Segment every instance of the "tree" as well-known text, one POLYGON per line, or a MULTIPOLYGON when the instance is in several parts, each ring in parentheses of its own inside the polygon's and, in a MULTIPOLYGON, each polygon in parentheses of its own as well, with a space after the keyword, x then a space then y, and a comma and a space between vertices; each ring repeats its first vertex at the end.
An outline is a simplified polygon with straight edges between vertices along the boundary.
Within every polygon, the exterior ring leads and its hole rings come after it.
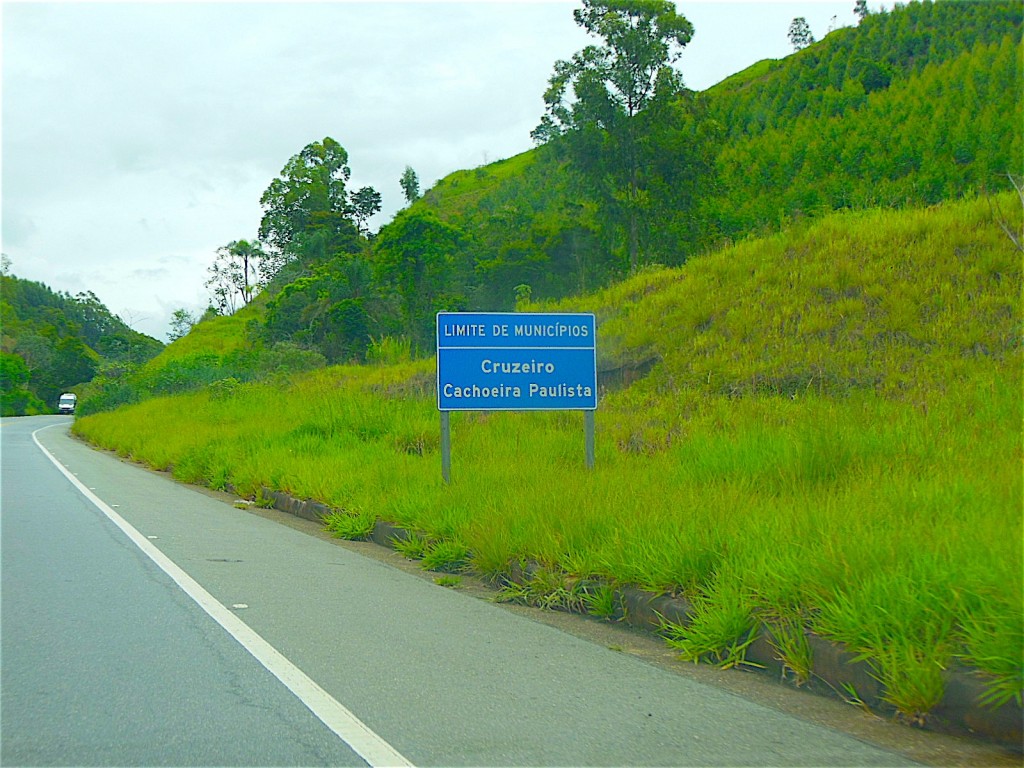
POLYGON ((65 294, 65 315, 80 326, 80 332, 87 345, 97 349, 101 340, 125 330, 124 326, 111 314, 109 310, 92 291, 80 292, 72 297, 65 294))
POLYGON ((857 17, 859 22, 863 22, 866 17, 870 14, 870 12, 867 6, 867 0, 855 0, 854 9, 854 13, 857 17))
POLYGON ((351 195, 351 207, 352 215, 356 222, 357 228, 361 234, 368 234, 367 223, 370 217, 381 210, 382 197, 373 187, 366 186, 351 195))
POLYGON ((456 275, 454 255, 465 236, 461 230, 444 222, 434 212, 428 211, 412 213, 407 210, 399 213, 389 225, 381 230, 374 247, 374 266, 375 278, 382 287, 394 291, 398 297, 406 333, 414 345, 421 350, 431 348, 433 315, 440 310, 461 309, 464 302, 456 275))
POLYGON ((356 252, 360 250, 359 236, 346 186, 351 174, 346 150, 335 140, 327 136, 322 141, 309 144, 287 162, 278 178, 273 180, 262 196, 260 202, 264 212, 258 236, 275 253, 265 276, 269 281, 286 263, 294 260, 321 261, 339 252, 356 252))
POLYGON ((656 104, 668 104, 683 92, 682 78, 672 67, 693 35, 693 25, 665 0, 584 0, 583 8, 574 11, 575 22, 604 43, 587 47, 567 61, 558 61, 544 97, 546 112, 531 136, 541 144, 566 135, 579 167, 607 206, 618 213, 626 234, 629 266, 632 271, 639 266, 642 219, 650 201, 646 190, 644 140, 637 117, 656 104), (572 99, 566 96, 571 85, 572 99))
POLYGON ((693 35, 692 24, 676 12, 673 4, 664 0, 584 0, 583 8, 574 11, 574 20, 590 34, 604 39, 604 46, 590 46, 574 55, 570 61, 557 61, 544 98, 547 112, 532 136, 541 142, 588 124, 611 128, 622 117, 632 117, 645 108, 655 96, 658 81, 675 74, 670 65, 676 62, 693 35), (574 87, 575 104, 566 104, 566 90, 571 83, 574 87))
POLYGON ((286 285, 267 304, 261 335, 264 341, 272 343, 289 342, 316 349, 330 362, 343 362, 363 359, 375 325, 371 317, 378 314, 377 297, 372 285, 372 266, 360 255, 333 259, 316 267, 311 275, 300 278, 286 285))
POLYGON ((29 391, 28 386, 30 375, 29 369, 24 360, 18 355, 0 352, 0 416, 13 416, 28 415, 45 412, 46 408, 45 404, 29 391))
POLYGON ((88 382, 95 376, 99 363, 99 356, 91 349, 78 336, 70 336, 58 341, 55 347, 55 377, 59 377, 60 381, 55 381, 64 390, 72 385, 88 382))
POLYGON ((18 355, 4 352, 0 352, 0 390, 10 390, 22 388, 27 384, 30 378, 30 371, 23 358, 18 355))
POLYGON ((168 337, 170 341, 175 341, 187 335, 199 320, 194 315, 183 308, 179 308, 172 313, 168 337))
POLYGON ((254 294, 266 281, 260 277, 267 259, 267 255, 258 241, 236 240, 217 250, 214 262, 208 269, 210 276, 205 285, 211 291, 222 314, 232 314, 236 308, 236 296, 240 298, 243 305, 248 304, 254 294))
POLYGON ((864 88, 865 93, 869 93, 889 87, 893 77, 893 70, 886 62, 856 57, 849 62, 849 75, 859 80, 864 88))
POLYGON ((418 177, 416 173, 411 167, 407 165, 400 179, 400 184, 402 188, 405 198, 409 204, 416 202, 420 197, 420 189, 418 177))
POLYGON ((788 33, 789 39, 795 50, 798 51, 809 46, 816 42, 809 25, 805 17, 797 17, 792 20, 788 33))

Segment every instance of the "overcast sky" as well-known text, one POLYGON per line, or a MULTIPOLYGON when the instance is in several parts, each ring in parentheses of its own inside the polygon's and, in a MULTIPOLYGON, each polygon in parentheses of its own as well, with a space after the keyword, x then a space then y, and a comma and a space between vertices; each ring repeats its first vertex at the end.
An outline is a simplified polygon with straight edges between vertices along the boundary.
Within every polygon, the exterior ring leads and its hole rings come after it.
MULTIPOLYGON (((405 205, 399 179, 407 164, 417 172, 423 192, 447 174, 513 156, 533 147, 529 134, 543 113, 542 95, 556 60, 568 58, 591 41, 571 18, 577 2, 376 2, 240 3, 63 3, 2 2, 2 251, 11 261, 11 273, 74 294, 89 290, 133 328, 165 341, 172 312, 180 307, 199 314, 211 301, 204 284, 216 250, 234 240, 256 238, 261 217, 260 196, 290 158, 309 143, 331 136, 348 150, 352 190, 370 184, 383 196, 383 211, 370 223, 376 230, 405 205)), ((854 25, 853 1, 679 2, 676 8, 694 24, 695 35, 678 65, 688 87, 701 91, 763 58, 781 58, 793 52, 787 34, 791 19, 804 15, 819 40, 834 26, 854 25)))

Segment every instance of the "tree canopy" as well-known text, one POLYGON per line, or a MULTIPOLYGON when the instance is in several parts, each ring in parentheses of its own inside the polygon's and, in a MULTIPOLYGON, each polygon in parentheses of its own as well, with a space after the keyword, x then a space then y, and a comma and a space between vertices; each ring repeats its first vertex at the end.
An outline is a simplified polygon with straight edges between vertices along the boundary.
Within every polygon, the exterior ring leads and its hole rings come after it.
POLYGON ((0 326, 2 333, 2 401, 3 415, 53 412, 60 393, 89 381, 102 369, 114 367, 124 369, 139 365, 159 353, 164 347, 159 341, 133 330, 109 311, 92 292, 82 292, 76 295, 55 292, 42 283, 21 279, 7 273, 0 275, 0 326))
POLYGON ((672 139, 640 123, 641 114, 648 109, 664 116, 683 91, 683 78, 671 67, 693 35, 693 26, 667 0, 584 0, 583 7, 573 12, 576 23, 603 42, 586 47, 567 61, 558 61, 544 96, 546 111, 532 135, 539 143, 562 137, 584 184, 583 190, 596 198, 614 215, 625 235, 629 269, 635 271, 642 259, 642 229, 648 225, 651 210, 649 186, 657 181, 657 168, 652 159, 665 148, 657 146, 657 138, 672 139))
POLYGON ((603 44, 588 46, 567 61, 558 61, 544 96, 546 112, 532 135, 541 143, 569 131, 595 127, 607 130, 617 130, 623 118, 633 117, 645 108, 659 95, 658 86, 681 86, 677 74, 671 67, 693 35, 693 25, 676 11, 674 4, 665 0, 584 0, 583 7, 574 11, 574 20, 590 34, 601 39, 603 44), (573 93, 570 100, 568 90, 571 85, 573 93))
POLYGON ((206 282, 215 300, 217 310, 223 314, 229 314, 235 311, 239 299, 243 305, 249 303, 254 295, 265 285, 274 268, 275 261, 271 259, 258 241, 236 240, 218 249, 215 260, 208 270, 210 276, 206 282))
POLYGON ((402 187, 404 196, 406 200, 410 204, 416 202, 421 196, 418 176, 412 167, 407 165, 404 170, 400 180, 400 186, 402 187))
POLYGON ((380 209, 380 197, 372 187, 364 187, 351 196, 346 186, 351 176, 347 151, 334 139, 327 137, 321 141, 310 143, 290 159, 262 195, 260 202, 264 212, 258 236, 278 258, 270 277, 291 261, 306 262, 327 259, 338 253, 356 253, 363 247, 359 225, 380 209))

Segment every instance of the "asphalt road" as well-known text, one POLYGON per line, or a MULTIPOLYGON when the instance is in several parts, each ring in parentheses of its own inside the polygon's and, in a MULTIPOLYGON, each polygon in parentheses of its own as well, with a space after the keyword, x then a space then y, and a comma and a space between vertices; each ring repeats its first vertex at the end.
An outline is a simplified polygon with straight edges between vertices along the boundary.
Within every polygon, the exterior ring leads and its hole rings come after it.
POLYGON ((339 765, 574 766, 870 766, 914 764, 901 755, 691 679, 421 578, 93 450, 67 436, 68 418, 38 417, 2 422, 2 488, 0 492, 0 762, 6 765, 339 765), (79 490, 48 457, 44 448, 83 486, 79 490))

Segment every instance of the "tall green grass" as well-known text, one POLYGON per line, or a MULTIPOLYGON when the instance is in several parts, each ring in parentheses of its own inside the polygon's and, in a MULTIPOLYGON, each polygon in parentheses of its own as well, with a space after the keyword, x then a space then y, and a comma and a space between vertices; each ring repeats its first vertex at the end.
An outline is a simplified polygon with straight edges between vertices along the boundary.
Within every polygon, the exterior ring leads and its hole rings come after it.
POLYGON ((803 628, 844 643, 872 664, 890 702, 908 717, 921 718, 942 697, 943 671, 959 660, 985 670, 991 703, 1021 699, 1022 621, 1021 263, 980 201, 924 211, 837 216, 788 235, 745 243, 674 270, 652 270, 571 307, 596 309, 604 365, 610 367, 652 358, 660 361, 647 377, 624 390, 604 393, 597 415, 597 469, 584 470, 582 413, 470 413, 452 415, 452 484, 441 482, 432 361, 323 369, 274 384, 247 384, 146 401, 119 411, 79 419, 74 429, 85 438, 193 482, 255 495, 264 486, 323 501, 360 522, 383 518, 468 556, 473 569, 495 576, 528 559, 551 572, 688 595, 695 608, 695 621, 672 638, 686 657, 740 663, 750 627, 763 622, 773 629, 798 669, 803 628))

